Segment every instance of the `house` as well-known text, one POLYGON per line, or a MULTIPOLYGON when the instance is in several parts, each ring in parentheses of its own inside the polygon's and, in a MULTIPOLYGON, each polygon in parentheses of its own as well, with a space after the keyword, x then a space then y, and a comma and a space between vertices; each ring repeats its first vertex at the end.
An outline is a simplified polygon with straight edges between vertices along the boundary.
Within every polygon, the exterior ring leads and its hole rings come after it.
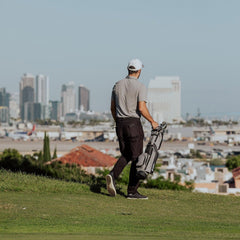
POLYGON ((232 172, 235 184, 235 188, 239 188, 240 190, 240 167, 238 167, 234 169, 233 168, 232 172))
POLYGON ((209 140, 212 142, 218 142, 223 143, 225 142, 230 143, 234 142, 239 143, 240 141, 240 129, 239 125, 236 126, 231 124, 228 126, 220 126, 212 128, 213 127, 197 127, 193 129, 193 134, 194 138, 199 139, 209 140))
POLYGON ((50 162, 49 163, 57 161, 61 162, 64 164, 75 164, 79 166, 89 174, 96 174, 98 170, 102 170, 111 168, 115 164, 117 160, 113 157, 103 153, 85 144, 82 145, 77 147, 73 149, 68 153, 66 154, 61 157, 54 159, 50 162))
POLYGON ((209 163, 203 162, 197 162, 192 159, 175 159, 173 155, 170 159, 164 159, 163 164, 159 170, 158 174, 153 175, 153 178, 157 178, 159 175, 164 177, 165 179, 169 179, 170 181, 174 181, 174 176, 178 174, 181 178, 182 185, 186 181, 194 180, 194 185, 195 191, 206 193, 223 194, 240 194, 240 167, 235 169, 234 169, 232 173, 228 171, 227 167, 215 167, 214 171, 210 168, 209 163), (232 177, 234 177, 235 183, 235 188, 233 188, 231 183, 232 181, 232 177))

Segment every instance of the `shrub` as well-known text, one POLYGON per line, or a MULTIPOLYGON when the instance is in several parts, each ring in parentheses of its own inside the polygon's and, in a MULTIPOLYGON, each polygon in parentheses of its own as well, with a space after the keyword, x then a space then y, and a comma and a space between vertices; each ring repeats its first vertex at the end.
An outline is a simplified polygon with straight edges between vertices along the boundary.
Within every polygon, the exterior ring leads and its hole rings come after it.
POLYGON ((17 171, 21 170, 22 158, 22 157, 17 150, 13 149, 5 149, 1 155, 0 158, 0 167, 8 170, 17 171))
POLYGON ((201 155, 199 150, 196 150, 196 151, 192 149, 190 151, 190 156, 193 158, 197 158, 202 159, 203 157, 201 155))
POLYGON ((36 154, 36 152, 34 156, 26 155, 24 156, 20 155, 18 151, 14 149, 6 149, 0 156, 0 168, 2 168, 16 172, 16 171, 20 171, 28 173, 32 173, 38 175, 42 175, 50 177, 67 181, 71 181, 83 183, 88 184, 90 183, 90 177, 79 167, 75 164, 71 165, 69 164, 65 165, 57 161, 47 165, 42 162, 41 159, 42 153, 36 154))
POLYGON ((232 156, 234 157, 229 157, 226 163, 226 166, 230 171, 240 166, 240 156, 232 156))
POLYGON ((102 176, 94 177, 96 176, 91 176, 91 181, 89 182, 90 190, 95 193, 101 193, 101 189, 104 188, 105 188, 106 184, 105 182, 105 178, 102 174, 102 176))
POLYGON ((147 181, 143 186, 147 188, 154 188, 164 190, 183 190, 190 191, 193 189, 189 187, 190 183, 188 186, 188 187, 181 185, 180 186, 178 182, 171 182, 170 180, 166 180, 161 176, 156 179, 148 179, 147 181))
POLYGON ((224 165, 225 163, 223 159, 213 159, 211 160, 210 161, 210 165, 217 166, 224 165))

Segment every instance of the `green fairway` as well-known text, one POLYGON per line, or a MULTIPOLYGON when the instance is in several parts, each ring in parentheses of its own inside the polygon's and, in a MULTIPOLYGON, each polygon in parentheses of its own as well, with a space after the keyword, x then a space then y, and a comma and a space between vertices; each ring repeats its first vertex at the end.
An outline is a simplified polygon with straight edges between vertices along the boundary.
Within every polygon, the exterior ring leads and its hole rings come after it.
MULTIPOLYGON (((5 171, 0 171, 0 239, 64 239, 68 240, 75 239, 236 239, 240 240, 240 219, 239 214, 240 198, 235 196, 224 196, 172 191, 164 191, 149 189, 140 189, 141 193, 148 195, 149 200, 128 200, 123 196, 119 195, 115 198, 109 197, 105 191, 101 194, 92 193, 87 186, 76 183, 72 183, 40 177, 30 175, 10 173, 5 171)), ((127 191, 124 187, 122 191, 127 191)))

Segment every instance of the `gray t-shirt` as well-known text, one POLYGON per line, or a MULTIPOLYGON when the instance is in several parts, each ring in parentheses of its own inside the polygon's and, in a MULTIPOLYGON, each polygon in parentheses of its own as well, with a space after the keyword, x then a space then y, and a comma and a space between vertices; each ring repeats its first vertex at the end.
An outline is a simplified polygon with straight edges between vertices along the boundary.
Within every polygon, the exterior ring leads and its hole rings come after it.
POLYGON ((127 76, 127 77, 117 82, 114 86, 112 92, 112 98, 115 102, 116 108, 116 116, 119 118, 124 118, 131 117, 140 118, 141 115, 139 110, 138 109, 138 102, 143 101, 147 102, 147 90, 144 84, 143 84, 137 80, 137 78, 127 76))

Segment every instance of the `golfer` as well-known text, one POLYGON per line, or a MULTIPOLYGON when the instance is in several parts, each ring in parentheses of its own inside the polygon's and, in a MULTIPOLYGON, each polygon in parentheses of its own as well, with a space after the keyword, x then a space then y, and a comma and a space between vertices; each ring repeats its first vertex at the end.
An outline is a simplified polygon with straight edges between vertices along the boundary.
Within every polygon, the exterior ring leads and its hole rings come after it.
POLYGON ((140 119, 141 115, 150 122, 153 128, 157 128, 158 123, 154 121, 149 112, 146 105, 147 97, 147 88, 141 83, 138 80, 140 76, 143 65, 139 59, 132 59, 128 65, 128 76, 115 84, 112 91, 111 104, 111 112, 116 124, 116 132, 118 137, 121 156, 118 160, 110 173, 106 176, 107 190, 111 196, 116 196, 115 181, 119 176, 126 165, 131 161, 131 168, 130 170, 127 199, 148 199, 147 196, 142 196, 137 190, 141 181, 136 176, 136 164, 138 157, 143 151, 143 141, 144 135, 140 119))

